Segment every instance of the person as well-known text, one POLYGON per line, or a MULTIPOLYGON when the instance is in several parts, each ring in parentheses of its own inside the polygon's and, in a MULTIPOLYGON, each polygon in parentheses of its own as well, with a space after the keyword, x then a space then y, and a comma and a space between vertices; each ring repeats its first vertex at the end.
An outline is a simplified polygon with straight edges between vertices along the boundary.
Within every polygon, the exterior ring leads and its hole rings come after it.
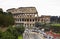
POLYGON ((44 32, 44 28, 42 28, 41 31, 44 32))

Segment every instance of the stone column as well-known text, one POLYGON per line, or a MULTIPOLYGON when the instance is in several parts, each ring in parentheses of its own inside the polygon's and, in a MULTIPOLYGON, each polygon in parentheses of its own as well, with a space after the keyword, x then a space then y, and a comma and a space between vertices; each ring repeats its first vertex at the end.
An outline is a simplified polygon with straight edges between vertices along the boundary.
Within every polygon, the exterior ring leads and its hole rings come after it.
POLYGON ((21 21, 22 23, 22 18, 21 21))

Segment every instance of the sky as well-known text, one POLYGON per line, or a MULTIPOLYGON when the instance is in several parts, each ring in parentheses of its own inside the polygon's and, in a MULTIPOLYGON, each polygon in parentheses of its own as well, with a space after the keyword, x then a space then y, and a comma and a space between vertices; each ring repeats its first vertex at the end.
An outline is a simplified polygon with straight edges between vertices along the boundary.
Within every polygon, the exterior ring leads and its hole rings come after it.
POLYGON ((39 16, 44 15, 59 16, 60 16, 60 0, 0 0, 0 8, 1 8, 5 11, 8 9, 12 8, 25 7, 32 7, 33 6, 34 8, 35 6, 38 12, 39 16))

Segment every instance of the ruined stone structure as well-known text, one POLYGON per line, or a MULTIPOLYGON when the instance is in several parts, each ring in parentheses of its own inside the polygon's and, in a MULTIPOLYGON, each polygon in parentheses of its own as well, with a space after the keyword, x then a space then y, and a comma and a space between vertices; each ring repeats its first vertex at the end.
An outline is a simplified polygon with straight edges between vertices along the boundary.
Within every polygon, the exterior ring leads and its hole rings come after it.
POLYGON ((8 9, 7 12, 11 12, 12 13, 15 20, 15 24, 18 25, 24 25, 26 27, 31 27, 35 26, 35 22, 39 21, 40 22, 46 22, 46 20, 49 24, 50 20, 50 17, 48 16, 43 16, 39 17, 38 14, 38 13, 35 7, 22 7, 15 9, 16 8, 8 9))

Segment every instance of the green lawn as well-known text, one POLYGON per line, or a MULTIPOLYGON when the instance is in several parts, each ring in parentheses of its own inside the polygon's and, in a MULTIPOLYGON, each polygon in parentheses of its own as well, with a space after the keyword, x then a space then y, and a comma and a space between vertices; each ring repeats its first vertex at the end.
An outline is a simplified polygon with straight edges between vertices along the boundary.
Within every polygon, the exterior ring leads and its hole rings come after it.
POLYGON ((17 39, 23 39, 22 35, 21 35, 17 37, 19 38, 17 39))
POLYGON ((60 24, 50 24, 53 26, 60 26, 60 24))

